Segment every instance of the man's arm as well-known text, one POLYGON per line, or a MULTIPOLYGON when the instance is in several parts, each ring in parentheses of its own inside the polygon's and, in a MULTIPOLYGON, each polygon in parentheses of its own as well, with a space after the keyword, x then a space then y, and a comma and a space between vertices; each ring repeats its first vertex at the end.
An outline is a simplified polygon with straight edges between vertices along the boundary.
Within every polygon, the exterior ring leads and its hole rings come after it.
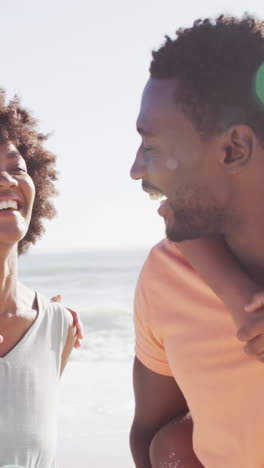
POLYGON ((133 372, 133 380, 135 400, 135 412, 130 434, 130 445, 132 454, 136 468, 151 468, 149 454, 149 450, 152 438, 160 428, 174 418, 178 416, 186 414, 189 410, 185 399, 174 378, 162 375, 152 371, 145 367, 135 356, 133 372))
MULTIPOLYGON (((71 314, 73 318, 73 322, 76 328, 76 338, 74 343, 74 347, 77 348, 79 348, 81 346, 81 342, 84 337, 83 330, 83 326, 79 316, 77 312, 67 307, 66 306, 67 309, 71 314)), ((51 298, 51 301, 60 303, 62 299, 62 295, 61 294, 57 294, 57 295, 51 298)), ((0 337, 0 344, 1 342, 1 335, 0 337)))

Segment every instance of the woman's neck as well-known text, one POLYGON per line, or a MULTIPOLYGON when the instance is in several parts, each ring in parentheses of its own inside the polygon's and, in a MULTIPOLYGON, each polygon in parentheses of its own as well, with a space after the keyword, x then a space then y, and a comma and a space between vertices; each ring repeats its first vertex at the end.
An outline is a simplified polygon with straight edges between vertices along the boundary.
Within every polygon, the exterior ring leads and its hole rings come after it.
POLYGON ((0 247, 0 316, 4 314, 13 314, 16 312, 18 304, 17 303, 18 284, 17 281, 17 260, 18 256, 17 251, 17 246, 15 245, 10 248, 4 249, 0 247))

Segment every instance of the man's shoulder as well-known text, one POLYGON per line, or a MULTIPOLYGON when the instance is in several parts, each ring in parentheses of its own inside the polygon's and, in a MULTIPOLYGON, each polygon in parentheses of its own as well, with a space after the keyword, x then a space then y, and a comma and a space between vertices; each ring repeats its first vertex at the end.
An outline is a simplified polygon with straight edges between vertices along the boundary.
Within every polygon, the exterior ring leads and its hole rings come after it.
POLYGON ((176 273, 185 270, 191 275, 196 275, 196 273, 190 264, 178 248, 176 243, 170 241, 166 238, 162 239, 162 240, 152 247, 145 261, 144 268, 149 269, 153 271, 171 272, 176 273))
POLYGON ((180 296, 184 295, 185 297, 198 290, 200 297, 216 296, 211 289, 194 269, 178 248, 176 243, 171 242, 167 239, 163 239, 151 249, 142 268, 139 278, 137 287, 143 291, 153 294, 153 291, 162 291, 167 294, 176 294, 180 296))
POLYGON ((180 251, 176 243, 171 241, 166 238, 164 238, 152 247, 149 254, 150 256, 155 255, 163 255, 175 258, 184 258, 183 254, 180 251))

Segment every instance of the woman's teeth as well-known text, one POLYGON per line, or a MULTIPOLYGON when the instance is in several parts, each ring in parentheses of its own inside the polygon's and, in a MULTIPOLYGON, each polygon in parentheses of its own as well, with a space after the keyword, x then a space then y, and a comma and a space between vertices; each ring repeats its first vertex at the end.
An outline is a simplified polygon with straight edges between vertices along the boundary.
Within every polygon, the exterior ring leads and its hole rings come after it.
POLYGON ((17 210, 17 202, 13 200, 9 200, 11 201, 0 201, 0 210, 9 209, 13 209, 17 210))

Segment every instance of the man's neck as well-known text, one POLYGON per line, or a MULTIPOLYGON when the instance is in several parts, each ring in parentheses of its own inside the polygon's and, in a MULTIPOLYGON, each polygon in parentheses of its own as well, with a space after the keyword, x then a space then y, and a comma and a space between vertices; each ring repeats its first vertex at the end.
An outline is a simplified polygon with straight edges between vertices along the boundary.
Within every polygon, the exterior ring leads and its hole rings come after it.
POLYGON ((243 218, 231 231, 224 233, 227 244, 233 253, 250 276, 257 282, 264 285, 264 203, 259 203, 259 206, 255 206, 249 211, 248 216, 244 216, 243 218))

